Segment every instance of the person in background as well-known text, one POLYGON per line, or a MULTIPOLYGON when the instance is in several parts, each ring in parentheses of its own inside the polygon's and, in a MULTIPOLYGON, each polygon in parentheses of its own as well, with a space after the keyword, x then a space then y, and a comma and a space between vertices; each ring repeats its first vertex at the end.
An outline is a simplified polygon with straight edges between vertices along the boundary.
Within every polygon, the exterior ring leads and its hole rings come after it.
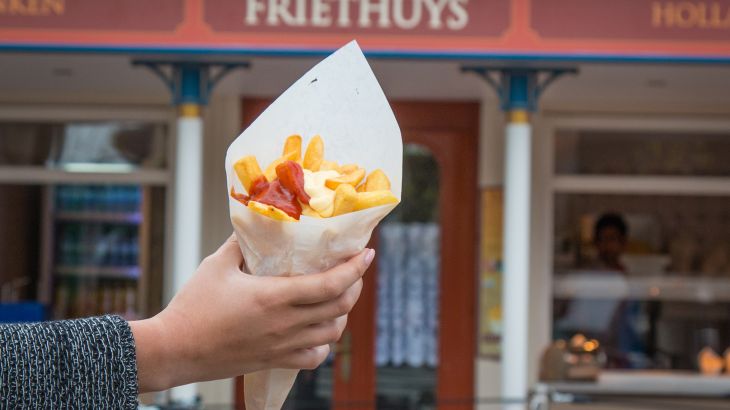
POLYGON ((597 259, 593 268, 600 270, 607 270, 625 272, 627 271, 621 261, 621 256, 625 250, 628 234, 628 229, 626 223, 621 215, 614 213, 606 213, 599 218, 594 227, 594 244, 597 251, 597 259))
POLYGON ((362 286, 362 276, 374 257, 374 250, 367 249, 342 264, 324 273, 285 277, 257 277, 242 273, 243 258, 236 240, 233 236, 214 253, 204 260, 192 277, 164 310, 152 318, 128 322, 114 315, 83 319, 0 326, 0 408, 47 409, 54 408, 137 409, 137 393, 162 390, 194 382, 226 378, 268 368, 315 368, 328 356, 330 343, 337 341, 344 330, 347 315, 359 297, 362 286))
MULTIPOLYGON (((607 366, 615 368, 626 368, 645 367, 647 361, 645 352, 647 347, 639 329, 639 321, 642 314, 640 303, 625 298, 613 301, 615 305, 609 326, 604 333, 604 346, 607 353, 608 361, 607 366)), ((597 252, 597 257, 594 268, 598 270, 619 272, 624 279, 628 271, 621 260, 628 240, 628 227, 623 217, 616 213, 605 213, 597 221, 594 228, 594 242, 597 252)))
MULTIPOLYGON (((645 367, 647 362, 646 355, 646 344, 642 338, 640 329, 641 305, 637 302, 622 298, 607 297, 602 299, 592 297, 584 298, 577 295, 573 299, 556 301, 554 308, 556 316, 555 326, 556 334, 563 338, 569 338, 578 332, 599 341, 607 357, 606 368, 624 368, 645 367)), ((628 289, 626 279, 627 271, 621 259, 627 245, 629 232, 627 224, 622 216, 616 213, 605 213, 599 217, 594 226, 593 242, 596 252, 596 258, 588 263, 581 269, 586 281, 598 280, 613 287, 628 289)))

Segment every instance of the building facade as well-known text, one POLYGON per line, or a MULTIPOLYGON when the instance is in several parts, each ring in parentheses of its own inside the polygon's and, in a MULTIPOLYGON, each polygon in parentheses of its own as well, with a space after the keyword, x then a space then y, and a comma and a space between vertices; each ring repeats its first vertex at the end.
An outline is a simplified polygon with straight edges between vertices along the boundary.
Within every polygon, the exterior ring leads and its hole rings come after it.
MULTIPOLYGON (((299 402, 335 408, 337 403, 356 402, 379 408, 437 404, 439 408, 471 408, 500 399, 526 400, 538 379, 541 352, 555 338, 594 331, 600 341, 610 339, 611 310, 590 300, 632 300, 640 342, 616 347, 627 358, 619 367, 695 370, 698 346, 711 345, 719 353, 730 345, 730 256, 729 219, 730 173, 725 160, 730 152, 730 1, 622 1, 450 0, 294 0, 182 0, 97 2, 88 0, 0 0, 0 190, 0 224, 7 233, 0 259, 11 267, 1 281, 10 290, 5 300, 36 300, 49 308, 48 317, 68 317, 112 311, 135 317, 156 313, 204 257, 230 234, 223 160, 227 146, 269 103, 325 55, 355 38, 363 48, 400 122, 406 146, 405 172, 412 196, 375 236, 380 258, 334 359, 317 372, 304 374, 295 389, 299 402), (584 284, 580 275, 596 257, 593 223, 605 212, 621 213, 629 226, 622 278, 584 284), (101 251, 94 243, 105 243, 124 252, 101 251), (571 315, 571 307, 588 312, 588 319, 571 315), (602 332, 581 322, 605 322, 602 332)), ((229 403, 241 397, 234 381, 207 383, 171 395, 184 400, 199 393, 207 403, 229 403)))

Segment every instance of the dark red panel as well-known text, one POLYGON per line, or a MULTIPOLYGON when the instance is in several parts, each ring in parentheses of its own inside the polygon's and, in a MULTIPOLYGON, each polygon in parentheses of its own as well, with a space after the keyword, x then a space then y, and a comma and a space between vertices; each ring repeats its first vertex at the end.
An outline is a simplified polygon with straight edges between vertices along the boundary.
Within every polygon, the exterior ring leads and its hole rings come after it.
POLYGON ((206 23, 215 31, 225 32, 296 33, 325 33, 348 34, 354 37, 364 34, 445 36, 499 36, 509 25, 510 0, 313 0, 205 0, 204 11, 206 23))
POLYGON ((141 31, 173 31, 183 20, 185 0, 0 0, 0 28, 9 28, 73 29, 141 31))
POLYGON ((730 0, 693 1, 641 0, 542 0, 533 0, 531 4, 532 27, 544 38, 565 38, 580 39, 584 38, 605 39, 684 40, 730 40, 730 0))

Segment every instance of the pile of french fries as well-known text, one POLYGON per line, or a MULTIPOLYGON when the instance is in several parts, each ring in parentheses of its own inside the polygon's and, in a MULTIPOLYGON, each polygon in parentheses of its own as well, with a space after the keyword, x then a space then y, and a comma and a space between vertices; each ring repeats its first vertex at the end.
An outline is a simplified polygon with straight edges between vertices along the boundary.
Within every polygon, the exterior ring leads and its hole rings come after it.
POLYGON ((376 169, 366 176, 366 170, 356 164, 339 165, 338 163, 324 159, 324 142, 319 135, 312 137, 302 157, 302 136, 293 134, 286 139, 281 157, 271 162, 263 172, 255 156, 251 155, 240 158, 233 166, 235 172, 246 191, 246 194, 236 192, 232 185, 230 195, 253 211, 279 221, 298 221, 301 215, 317 218, 329 218, 373 207, 399 202, 390 189, 390 180, 382 170, 376 169))

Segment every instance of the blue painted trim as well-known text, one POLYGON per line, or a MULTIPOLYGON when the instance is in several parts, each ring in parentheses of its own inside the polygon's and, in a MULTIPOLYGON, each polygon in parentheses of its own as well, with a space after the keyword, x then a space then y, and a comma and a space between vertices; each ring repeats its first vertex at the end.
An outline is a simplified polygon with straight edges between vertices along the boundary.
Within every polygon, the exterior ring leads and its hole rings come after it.
POLYGON ((184 64, 179 68, 180 72, 180 79, 179 90, 176 90, 175 101, 176 104, 184 104, 189 103, 201 105, 205 103, 202 93, 202 68, 198 65, 189 64, 184 64))
MULTIPOLYGON (((546 62, 631 63, 663 63, 680 64, 684 63, 715 64, 730 64, 730 56, 690 56, 655 54, 638 55, 581 53, 576 54, 528 53, 511 53, 459 51, 446 52, 440 51, 427 52, 419 51, 410 52, 385 50, 369 50, 364 52, 368 57, 395 59, 475 60, 497 60, 527 62, 532 61, 546 62)), ((269 49, 250 47, 231 47, 209 48, 183 47, 152 47, 122 46, 116 47, 102 46, 64 45, 40 44, 35 45, 21 44, 0 44, 0 52, 93 53, 116 54, 157 54, 200 55, 270 56, 285 57, 321 57, 335 50, 331 48, 283 49, 269 49)))
POLYGON ((486 65, 482 66, 476 65, 462 66, 461 71, 478 75, 488 83, 496 92, 500 101, 500 107, 505 111, 520 110, 535 111, 539 97, 546 88, 559 77, 566 74, 574 74, 578 72, 577 68, 571 67, 560 68, 556 67, 542 67, 532 64, 530 66, 486 65), (538 77, 539 73, 546 73, 548 77, 540 82, 538 77), (498 79, 493 78, 492 73, 496 74, 498 79))
POLYGON ((507 99, 502 101, 503 109, 507 111, 516 110, 527 110, 532 111, 534 107, 532 95, 535 95, 534 84, 534 78, 536 74, 532 72, 522 72, 516 71, 502 74, 506 77, 507 85, 507 99))

